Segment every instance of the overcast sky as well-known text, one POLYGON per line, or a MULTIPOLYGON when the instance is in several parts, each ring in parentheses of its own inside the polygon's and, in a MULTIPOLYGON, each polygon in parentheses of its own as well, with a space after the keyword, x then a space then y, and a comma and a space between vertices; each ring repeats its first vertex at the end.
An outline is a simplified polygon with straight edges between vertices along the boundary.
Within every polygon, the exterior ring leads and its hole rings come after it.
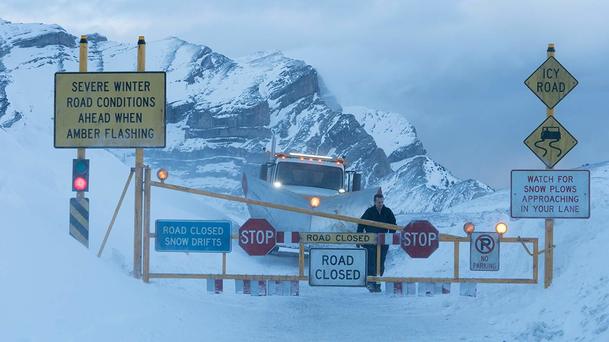
POLYGON ((558 169, 576 167, 584 163, 609 160, 609 115, 606 102, 609 97, 609 71, 607 54, 609 50, 609 1, 484 1, 480 0, 414 1, 227 1, 73 1, 25 1, 1 0, 0 17, 15 22, 39 22, 59 24, 75 35, 99 31, 113 41, 134 42, 142 33, 148 41, 174 36, 196 43, 204 44, 229 57, 237 57, 261 50, 281 50, 288 56, 304 60, 316 68, 342 105, 360 105, 402 113, 415 125, 424 144, 433 158, 462 178, 476 178, 494 187, 509 187, 509 171, 518 168, 543 168, 543 164, 521 143, 545 118, 545 107, 522 83, 545 60, 547 43, 556 42, 556 57, 581 83, 556 108, 556 117, 580 142, 558 165, 558 169))

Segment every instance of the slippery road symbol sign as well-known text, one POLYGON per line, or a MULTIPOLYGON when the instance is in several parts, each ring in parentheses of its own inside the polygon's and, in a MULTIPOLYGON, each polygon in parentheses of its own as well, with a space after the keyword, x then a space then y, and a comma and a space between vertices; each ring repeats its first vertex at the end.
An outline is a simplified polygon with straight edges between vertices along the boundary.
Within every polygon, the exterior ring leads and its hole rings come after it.
POLYGON ((555 165, 577 144, 577 140, 551 115, 546 120, 531 133, 524 141, 525 145, 547 166, 551 168, 555 165))
POLYGON ((470 251, 470 271, 499 271, 499 234, 494 232, 475 232, 471 234, 470 251))

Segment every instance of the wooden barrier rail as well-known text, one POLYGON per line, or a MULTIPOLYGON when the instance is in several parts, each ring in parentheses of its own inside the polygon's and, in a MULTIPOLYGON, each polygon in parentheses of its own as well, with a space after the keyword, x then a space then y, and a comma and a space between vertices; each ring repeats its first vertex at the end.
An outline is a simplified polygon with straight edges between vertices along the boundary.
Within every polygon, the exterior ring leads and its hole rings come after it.
MULTIPOLYGON (((457 237, 453 239, 449 235, 440 242, 452 242, 455 249, 453 256, 453 277, 392 277, 368 276, 366 280, 377 282, 443 282, 466 283, 521 284, 534 284, 538 283, 538 264, 539 250, 537 238, 500 238, 500 242, 505 243, 529 243, 533 244, 533 266, 531 278, 463 278, 459 276, 460 261, 459 248, 459 243, 470 243, 469 237, 457 237)), ((299 256, 298 260, 299 270, 299 275, 264 275, 226 274, 226 258, 224 253, 222 266, 223 274, 191 274, 169 273, 149 273, 147 278, 172 279, 219 279, 242 280, 285 280, 283 281, 295 280, 308 281, 308 277, 304 275, 304 266, 305 254, 304 243, 299 243, 299 256)), ((379 251, 381 245, 369 242, 361 244, 377 245, 379 251)), ((311 244, 331 244, 333 243, 320 242, 311 244)), ((381 261, 377 252, 377 264, 381 261)), ((233 240, 238 238, 233 235, 233 240)), ((355 236, 359 233, 353 233, 355 236)))
MULTIPOLYGON (((150 272, 150 243, 149 239, 156 238, 156 234, 150 231, 150 202, 152 186, 177 191, 272 208, 360 224, 398 231, 403 230, 400 226, 360 219, 348 216, 326 213, 268 202, 253 200, 238 196, 221 194, 164 183, 150 180, 150 169, 147 167, 144 188, 144 201, 146 205, 144 209, 144 256, 143 279, 147 283, 151 278, 162 279, 212 279, 245 280, 307 281, 308 277, 304 275, 305 263, 305 244, 336 244, 336 242, 319 241, 321 242, 306 241, 302 236, 308 234, 341 234, 317 232, 301 233, 298 262, 298 275, 227 274, 227 266, 226 253, 222 253, 222 274, 160 273, 150 272)), ((527 251, 526 243, 533 244, 533 253, 529 253, 533 260, 532 278, 460 278, 460 260, 459 247, 460 243, 469 243, 471 238, 441 233, 439 237, 440 242, 452 243, 454 248, 453 259, 453 277, 381 277, 379 273, 375 276, 368 276, 366 280, 377 282, 429 282, 440 283, 444 282, 465 283, 523 284, 538 284, 538 271, 539 245, 538 238, 522 238, 500 237, 500 243, 513 243, 522 244, 527 251)), ((380 253, 382 243, 379 243, 379 234, 371 234, 376 237, 367 242, 358 243, 377 246, 376 260, 377 264, 377 272, 380 272, 380 253)), ((372 236, 368 233, 347 233, 351 236, 372 236)), ((232 240, 238 240, 238 235, 232 234, 232 240)))
POLYGON ((152 181, 150 184, 151 186, 200 195, 237 202, 283 210, 304 214, 348 222, 398 231, 402 230, 402 227, 395 225, 379 222, 361 219, 343 215, 333 214, 279 204, 268 202, 249 199, 243 197, 216 193, 203 190, 190 188, 161 182, 152 181))

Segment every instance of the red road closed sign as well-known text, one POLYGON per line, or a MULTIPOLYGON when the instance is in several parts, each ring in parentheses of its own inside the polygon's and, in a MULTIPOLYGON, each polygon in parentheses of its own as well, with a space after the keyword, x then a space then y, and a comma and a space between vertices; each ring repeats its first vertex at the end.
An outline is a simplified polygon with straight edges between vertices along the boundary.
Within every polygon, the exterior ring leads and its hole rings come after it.
POLYGON ((276 245, 276 230, 269 222, 264 219, 255 219, 253 218, 246 221, 239 229, 239 244, 250 256, 263 256, 269 253, 276 245))
POLYGON ((401 246, 411 258, 428 258, 439 246, 439 232, 431 223, 425 220, 411 221, 401 233, 401 246))

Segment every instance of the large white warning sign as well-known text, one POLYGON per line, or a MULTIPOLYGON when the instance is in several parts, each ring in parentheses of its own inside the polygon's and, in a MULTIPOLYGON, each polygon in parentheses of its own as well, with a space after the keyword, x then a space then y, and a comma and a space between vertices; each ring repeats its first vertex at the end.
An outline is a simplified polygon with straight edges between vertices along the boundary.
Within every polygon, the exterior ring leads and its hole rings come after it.
POLYGON ((138 148, 165 147, 166 137, 165 116, 166 92, 166 72, 61 72, 55 74, 55 114, 54 147, 59 148, 138 148))
POLYGON ((586 170, 511 170, 511 216, 515 218, 590 218, 590 172, 586 170))

